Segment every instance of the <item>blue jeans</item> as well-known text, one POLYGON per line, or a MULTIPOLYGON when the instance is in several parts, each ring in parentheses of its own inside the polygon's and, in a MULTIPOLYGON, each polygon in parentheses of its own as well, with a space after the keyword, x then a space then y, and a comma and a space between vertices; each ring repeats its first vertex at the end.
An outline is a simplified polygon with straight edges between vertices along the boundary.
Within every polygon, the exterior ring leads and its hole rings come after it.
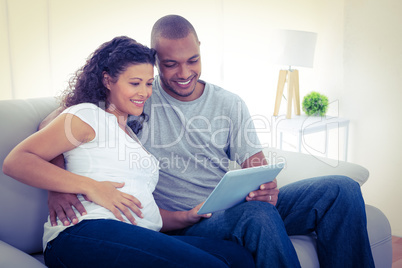
POLYGON ((193 226, 173 233, 176 234, 202 236, 234 241, 248 249, 253 255, 257 267, 300 267, 296 252, 288 236, 293 235, 304 235, 313 232, 317 233, 317 248, 320 267, 375 267, 367 234, 365 207, 359 184, 349 178, 342 176, 327 176, 309 179, 290 184, 280 189, 279 198, 276 207, 268 203, 256 201, 246 202, 222 212, 213 213, 211 218, 205 219, 193 226))
POLYGON ((233 242, 200 237, 189 237, 185 236, 175 237, 115 220, 105 220, 85 220, 72 227, 68 228, 47 244, 44 256, 46 265, 50 267, 83 267, 87 268, 94 267, 179 267, 187 268, 192 267, 254 267, 253 258, 247 250, 233 242))

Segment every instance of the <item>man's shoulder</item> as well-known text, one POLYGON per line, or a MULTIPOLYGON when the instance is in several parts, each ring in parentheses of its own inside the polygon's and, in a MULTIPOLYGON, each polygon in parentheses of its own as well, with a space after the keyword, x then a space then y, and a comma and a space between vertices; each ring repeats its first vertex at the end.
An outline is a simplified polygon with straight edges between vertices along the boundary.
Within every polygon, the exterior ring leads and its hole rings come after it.
POLYGON ((208 91, 208 93, 212 95, 215 98, 220 98, 233 101, 242 101, 241 97, 235 93, 232 92, 222 87, 215 84, 202 81, 205 85, 205 87, 208 91))

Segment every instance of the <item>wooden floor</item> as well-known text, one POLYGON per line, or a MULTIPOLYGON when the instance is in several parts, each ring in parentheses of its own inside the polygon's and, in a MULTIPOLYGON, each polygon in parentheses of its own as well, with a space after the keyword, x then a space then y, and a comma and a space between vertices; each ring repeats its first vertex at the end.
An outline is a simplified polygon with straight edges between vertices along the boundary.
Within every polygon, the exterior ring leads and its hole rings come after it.
POLYGON ((400 237, 393 236, 392 238, 393 256, 393 261, 392 268, 402 268, 402 238, 400 237))

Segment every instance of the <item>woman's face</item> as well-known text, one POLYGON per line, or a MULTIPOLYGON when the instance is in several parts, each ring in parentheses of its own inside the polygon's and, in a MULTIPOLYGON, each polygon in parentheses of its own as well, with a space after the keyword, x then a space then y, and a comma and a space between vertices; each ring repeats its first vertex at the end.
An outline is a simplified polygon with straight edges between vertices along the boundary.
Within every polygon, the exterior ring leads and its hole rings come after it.
POLYGON ((116 115, 117 117, 122 116, 126 119, 129 114, 138 116, 138 115, 142 114, 145 101, 152 95, 152 83, 154 79, 154 65, 145 63, 143 64, 129 65, 125 71, 119 75, 117 81, 114 81, 106 72, 104 76, 105 80, 105 86, 110 90, 108 98, 109 106, 107 111, 116 115))

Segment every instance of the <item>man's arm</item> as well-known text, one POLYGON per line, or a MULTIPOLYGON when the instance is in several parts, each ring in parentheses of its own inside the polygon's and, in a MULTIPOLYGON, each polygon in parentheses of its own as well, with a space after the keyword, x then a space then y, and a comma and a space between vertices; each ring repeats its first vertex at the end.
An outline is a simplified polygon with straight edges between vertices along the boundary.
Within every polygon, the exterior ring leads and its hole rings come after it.
POLYGON ((203 204, 203 202, 194 208, 188 211, 170 211, 159 208, 162 217, 163 223, 162 229, 159 231, 164 232, 181 229, 185 228, 189 226, 193 225, 198 222, 203 218, 209 218, 212 214, 210 213, 202 215, 198 215, 197 213, 203 204))
MULTIPOLYGON (((57 217, 66 226, 70 225, 70 222, 74 224, 78 223, 78 219, 73 209, 74 206, 78 212, 82 215, 86 215, 86 211, 84 207, 78 198, 76 194, 61 193, 52 191, 48 191, 48 204, 50 220, 53 227, 57 225, 57 217)), ((61 106, 50 114, 41 122, 39 126, 39 130, 43 128, 49 124, 53 120, 64 110, 61 106)), ((65 168, 64 155, 60 155, 49 162, 61 168, 65 168)))
MULTIPOLYGON (((207 218, 211 217, 211 213, 200 215, 197 214, 203 203, 201 203, 191 210, 187 211, 171 211, 160 209, 160 211, 163 221, 163 226, 160 232, 165 232, 173 230, 182 229, 195 224, 203 218, 207 218)), ((272 203, 270 204, 276 205, 277 200, 279 191, 277 187, 276 179, 271 182, 261 185, 259 190, 251 192, 246 198, 247 201, 257 200, 272 203)), ((267 162, 263 152, 259 152, 245 160, 240 167, 245 168, 254 167, 263 165, 267 165, 267 162)))
MULTIPOLYGON (((78 224, 78 219, 72 207, 74 206, 79 212, 82 215, 86 215, 86 211, 84 207, 78 198, 76 194, 61 193, 52 191, 48 191, 48 204, 50 221, 52 226, 57 226, 57 218, 66 226, 70 225, 70 221, 74 224, 78 224)), ((63 155, 60 155, 49 162, 64 169, 65 167, 64 159, 63 155)))
MULTIPOLYGON (((277 187, 277 181, 276 179, 271 182, 261 185, 259 190, 254 191, 249 194, 246 198, 247 201, 251 201, 256 200, 270 203, 276 205, 278 198, 279 190, 277 187)), ((260 166, 268 164, 266 160, 265 156, 262 151, 255 154, 244 161, 241 166, 242 168, 246 168, 260 166)))

